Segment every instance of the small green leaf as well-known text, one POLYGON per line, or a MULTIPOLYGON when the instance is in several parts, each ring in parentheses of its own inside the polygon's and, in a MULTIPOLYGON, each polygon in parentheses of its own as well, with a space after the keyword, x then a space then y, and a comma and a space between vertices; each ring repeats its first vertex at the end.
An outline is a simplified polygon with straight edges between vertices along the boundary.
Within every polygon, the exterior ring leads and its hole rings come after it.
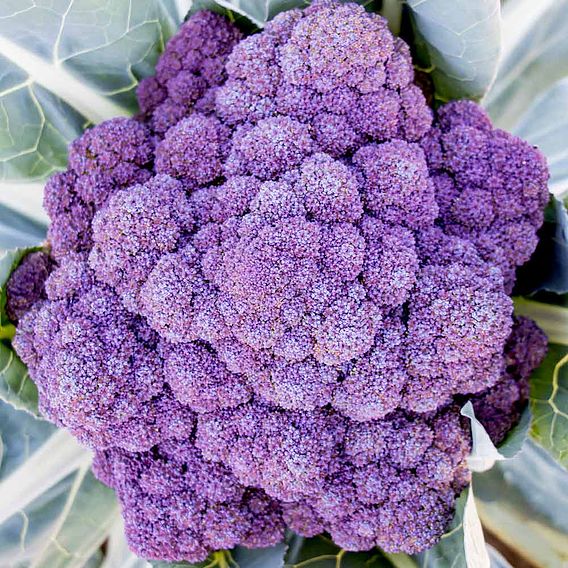
POLYGON ((498 74, 492 88, 487 95, 484 104, 496 125, 509 131, 519 122, 527 108, 532 105, 539 94, 544 92, 559 80, 568 75, 568 0, 506 0, 503 9, 503 48, 498 74))
POLYGON ((45 421, 34 417, 24 412, 15 410, 9 405, 0 401, 0 440, 3 446, 3 451, 0 456, 0 483, 25 463, 29 458, 56 431, 56 427, 45 421))
POLYGON ((543 447, 548 450, 559 463, 568 469, 568 346, 551 343, 546 358, 540 367, 534 372, 531 381, 530 403, 533 416, 531 428, 531 436, 543 447))
POLYGON ((408 0, 407 4, 410 11, 416 38, 416 49, 421 65, 430 72, 434 85, 436 98, 441 101, 466 98, 479 99, 485 94, 495 78, 500 52, 500 0, 479 0, 475 2, 468 0, 408 0))
POLYGON ((0 259, 0 400, 7 402, 15 408, 38 415, 38 396, 37 389, 30 377, 26 367, 11 348, 9 342, 12 338, 15 328, 8 318, 5 311, 6 301, 6 285, 12 273, 28 253, 39 249, 33 248, 31 249, 17 249, 5 252, 0 259))
POLYGON ((115 116, 130 115, 136 110, 135 89, 140 78, 153 73, 153 67, 168 37, 178 28, 181 2, 152 0, 114 0, 63 0, 49 4, 18 0, 3 0, 0 4, 0 65, 2 72, 0 79, 0 180, 42 179, 54 171, 65 167, 68 144, 79 135, 86 126, 115 116))
POLYGON ((10 404, 15 408, 20 410, 24 410, 32 414, 39 416, 38 405, 38 393, 37 388, 31 379, 27 369, 12 349, 0 342, 0 399, 10 404))
POLYGON ((39 249, 37 248, 21 248, 7 251, 0 257, 0 328, 10 323, 5 311, 6 303, 6 285, 12 273, 19 265, 25 256, 29 253, 39 249))

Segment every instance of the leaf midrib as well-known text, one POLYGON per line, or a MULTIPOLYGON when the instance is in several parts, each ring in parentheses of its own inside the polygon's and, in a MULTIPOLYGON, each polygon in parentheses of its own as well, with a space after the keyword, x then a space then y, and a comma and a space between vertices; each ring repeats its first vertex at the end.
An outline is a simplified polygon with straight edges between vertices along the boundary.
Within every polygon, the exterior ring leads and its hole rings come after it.
POLYGON ((80 113, 93 123, 98 123, 116 116, 128 116, 132 113, 126 108, 105 97, 79 79, 61 64, 41 57, 18 44, 0 35, 0 54, 28 74, 31 80, 54 94, 80 113))

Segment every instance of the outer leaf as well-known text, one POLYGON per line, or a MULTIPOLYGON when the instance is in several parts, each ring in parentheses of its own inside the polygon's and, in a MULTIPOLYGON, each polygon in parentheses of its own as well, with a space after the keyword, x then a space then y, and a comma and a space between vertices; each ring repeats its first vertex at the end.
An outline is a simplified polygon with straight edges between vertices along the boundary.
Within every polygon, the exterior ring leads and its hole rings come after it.
POLYGON ((522 413, 519 421, 506 435, 502 442, 498 446, 500 453, 508 459, 515 457, 521 450, 528 436, 532 417, 531 418, 530 408, 527 406, 522 413))
POLYGON ((566 15, 568 8, 568 0, 507 0, 503 9, 503 48, 501 62, 496 80, 484 103, 494 121, 499 127, 510 130, 539 95, 560 79, 568 75, 568 19, 566 15))
POLYGON ((529 262, 519 268, 516 289, 516 293, 527 294, 542 290, 563 294, 568 292, 568 214, 565 206, 560 199, 552 196, 550 201, 545 211, 545 221, 539 232, 539 243, 529 262))
POLYGON ((218 5, 229 10, 246 17, 258 27, 263 27, 267 21, 271 19, 280 12, 289 10, 293 8, 307 6, 310 2, 303 0, 215 0, 218 5))
POLYGON ((157 0, 113 0, 60 0, 55 3, 40 3, 29 0, 3 0, 0 6, 0 65, 3 71, 0 81, 0 180, 29 178, 40 179, 65 166, 67 146, 89 122, 98 122, 114 116, 131 114, 136 109, 134 91, 139 77, 149 74, 166 39, 175 29, 177 21, 172 11, 182 4, 169 1, 162 3, 157 0))
POLYGON ((264 26, 265 22, 254 19, 254 15, 250 15, 239 6, 232 0, 194 0, 191 7, 190 14, 196 13, 201 10, 209 10, 221 14, 237 25, 241 29, 246 32, 253 32, 264 26))
POLYGON ((119 513, 119 508, 112 490, 104 486, 95 478, 90 470, 90 465, 86 464, 71 477, 71 483, 66 494, 65 505, 59 516, 52 524, 52 531, 44 549, 34 557, 34 567, 42 568, 68 567, 72 566, 81 567, 102 544, 107 539, 109 530, 119 513))
POLYGON ((549 347, 549 351, 542 365, 534 372, 531 382, 530 402, 533 418, 531 429, 531 435, 537 442, 551 453, 564 467, 568 468, 568 346, 551 343, 549 347))
POLYGON ((498 463, 491 471, 474 475, 478 509, 484 526, 500 540, 514 550, 531 565, 540 566, 561 566, 568 555, 568 524, 565 512, 568 505, 568 473, 553 460, 548 453, 529 439, 520 454, 513 460, 498 463))
POLYGON ((556 84, 538 98, 531 106, 523 116, 513 132, 537 147, 546 155, 551 176, 550 181, 550 190, 557 195, 568 194, 568 77, 556 84))
MULTIPOLYGON (((225 15, 246 29, 250 29, 250 25, 246 25, 248 20, 255 28, 262 28, 270 20, 281 12, 296 8, 303 8, 311 4, 313 0, 194 0, 191 13, 205 8, 225 15)), ((385 17, 391 16, 395 27, 399 25, 400 11, 400 0, 394 0, 399 5, 398 9, 392 9, 393 0, 386 0, 385 5, 389 5, 389 11, 384 13, 385 17)), ((378 3, 374 0, 343 0, 347 1, 354 1, 369 10, 378 11, 378 3)))
MULTIPOLYGON (((175 562, 171 563, 158 561, 151 561, 148 565, 154 568, 283 568, 284 564, 284 555, 287 549, 286 544, 280 544, 273 547, 257 549, 249 549, 238 547, 230 551, 218 551, 211 554, 205 561, 197 563, 179 562, 175 562)), ((107 568, 116 568, 113 564, 107 568)), ((144 568, 143 564, 140 568, 144 568)))
POLYGON ((47 229, 45 225, 37 222, 22 214, 0 204, 0 248, 9 249, 18 247, 35 246, 39 245, 45 238, 47 229))
POLYGON ((287 550, 287 545, 283 544, 279 544, 270 548, 253 549, 253 550, 239 547, 232 553, 233 561, 241 568, 283 568, 284 564, 284 556, 287 550))
POLYGON ((76 443, 67 433, 58 430, 48 423, 0 402, 0 435, 4 448, 0 470, 0 566, 32 566, 39 568, 82 567, 100 560, 98 549, 107 536, 109 527, 118 515, 118 507, 112 491, 95 480, 90 470, 90 454, 76 443))
POLYGON ((31 455, 42 446, 49 437, 53 435, 56 430, 55 426, 43 420, 39 420, 24 412, 14 410, 11 406, 0 401, 0 438, 3 449, 0 453, 0 484, 17 469, 22 466, 31 455))
POLYGON ((500 49, 500 0, 480 0, 473 2, 466 0, 408 0, 407 4, 410 10, 416 37, 416 47, 423 66, 429 68, 434 83, 436 98, 442 101, 463 98, 480 99, 491 85, 496 74, 500 49))
MULTIPOLYGON (((529 317, 534 320, 541 327, 548 337, 550 342, 566 346, 568 346, 568 304, 564 305, 560 304, 556 305, 531 300, 523 298, 514 298, 515 314, 529 317)), ((557 296, 556 299, 563 300, 563 296, 557 296)))
POLYGON ((44 182, 18 183, 9 183, 5 182, 0 184, 0 203, 12 209, 41 224, 46 226, 49 221, 47 214, 43 207, 43 200, 44 182))
POLYGON ((70 475, 91 461, 91 454, 79 445, 68 433, 62 430, 56 430, 53 435, 8 477, 1 482, 0 489, 0 524, 8 520, 70 475))

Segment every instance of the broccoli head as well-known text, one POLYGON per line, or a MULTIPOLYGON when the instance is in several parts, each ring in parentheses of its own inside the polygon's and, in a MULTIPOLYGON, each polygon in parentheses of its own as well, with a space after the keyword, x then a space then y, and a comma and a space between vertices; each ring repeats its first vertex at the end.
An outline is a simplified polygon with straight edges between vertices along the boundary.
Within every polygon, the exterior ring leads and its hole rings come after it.
POLYGON ((472 102, 451 102, 433 113, 416 83, 408 45, 390 34, 385 20, 357 5, 326 0, 280 14, 259 33, 246 37, 220 16, 201 11, 190 18, 168 44, 153 76, 139 85, 140 114, 134 119, 115 119, 89 129, 71 147, 68 171, 54 175, 46 187, 45 204, 51 218, 50 257, 30 256, 15 273, 8 288, 11 310, 20 320, 14 345, 38 385, 42 412, 94 450, 96 475, 115 489, 122 504, 130 547, 145 558, 202 561, 211 551, 241 545, 253 547, 279 543, 288 528, 308 537, 326 531, 344 549, 416 553, 436 543, 451 520, 456 497, 469 481, 466 459, 470 448, 468 427, 459 413, 461 403, 471 398, 496 443, 511 429, 525 403, 527 378, 544 356, 545 338, 531 321, 513 320, 510 294, 517 267, 526 261, 534 248, 547 194, 547 167, 541 154, 522 140, 494 128, 482 109, 472 102), (22 279, 32 272, 35 285, 22 286, 22 279))

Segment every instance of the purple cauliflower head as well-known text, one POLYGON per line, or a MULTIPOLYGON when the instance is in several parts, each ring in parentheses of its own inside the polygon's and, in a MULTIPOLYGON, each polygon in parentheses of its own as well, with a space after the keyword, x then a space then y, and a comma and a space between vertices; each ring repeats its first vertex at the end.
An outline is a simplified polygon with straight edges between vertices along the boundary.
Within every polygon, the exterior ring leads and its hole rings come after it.
POLYGON ((415 82, 408 45, 390 34, 385 20, 357 5, 326 0, 278 15, 263 31, 246 38, 224 18, 202 11, 191 17, 169 43, 152 76, 137 89, 141 112, 135 119, 115 119, 92 128, 72 145, 68 170, 50 179, 44 201, 52 221, 49 236, 51 258, 29 256, 8 285, 10 312, 20 319, 14 345, 38 385, 42 412, 96 451, 95 474, 115 489, 122 504, 129 544, 143 558, 201 561, 212 551, 236 546, 269 546, 283 539, 287 527, 306 537, 326 532, 344 549, 416 553, 436 543, 452 518, 455 498, 468 483, 469 432, 458 409, 469 398, 496 441, 515 423, 526 399, 526 379, 544 355, 544 335, 528 319, 513 320, 510 293, 516 269, 533 251, 546 195, 547 170, 542 154, 514 136, 493 128, 485 113, 472 102, 449 103, 433 113, 415 82), (21 285, 30 273, 34 285, 21 285))

